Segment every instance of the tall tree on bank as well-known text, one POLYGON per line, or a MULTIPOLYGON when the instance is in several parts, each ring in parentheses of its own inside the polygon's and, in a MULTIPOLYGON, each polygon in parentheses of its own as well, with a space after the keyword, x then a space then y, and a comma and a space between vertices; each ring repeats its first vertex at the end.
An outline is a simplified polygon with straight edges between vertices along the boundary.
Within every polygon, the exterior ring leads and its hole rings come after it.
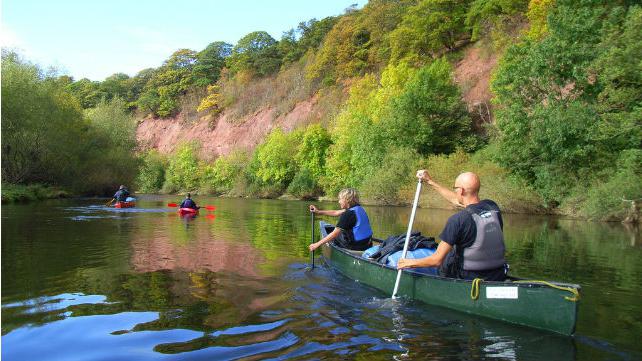
POLYGON ((231 54, 227 59, 227 64, 232 73, 245 72, 259 76, 265 76, 274 73, 280 68, 281 62, 281 58, 276 40, 271 37, 266 31, 257 31, 248 34, 239 40, 232 50, 231 54))
POLYGON ((140 108, 151 111, 154 114, 163 117, 171 116, 179 110, 179 104, 178 100, 179 96, 184 95, 187 91, 194 83, 194 77, 193 70, 197 62, 197 52, 187 49, 180 49, 173 53, 164 63, 160 68, 156 70, 151 78, 147 83, 143 92, 137 103, 140 108))
POLYGON ((195 86, 206 86, 215 83, 220 77, 222 69, 225 65, 226 58, 230 56, 232 51, 233 45, 221 41, 217 41, 209 44, 206 48, 197 54, 197 60, 193 69, 195 86))

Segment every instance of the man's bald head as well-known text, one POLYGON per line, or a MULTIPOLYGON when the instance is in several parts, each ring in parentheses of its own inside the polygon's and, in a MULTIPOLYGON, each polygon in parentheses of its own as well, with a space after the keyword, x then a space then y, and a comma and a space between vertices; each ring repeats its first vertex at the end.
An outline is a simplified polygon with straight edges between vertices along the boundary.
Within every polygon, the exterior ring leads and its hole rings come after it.
POLYGON ((457 177, 455 181, 455 187, 460 187, 464 189, 467 194, 471 196, 475 196, 479 193, 480 185, 480 180, 478 176, 474 173, 470 172, 464 172, 457 177))

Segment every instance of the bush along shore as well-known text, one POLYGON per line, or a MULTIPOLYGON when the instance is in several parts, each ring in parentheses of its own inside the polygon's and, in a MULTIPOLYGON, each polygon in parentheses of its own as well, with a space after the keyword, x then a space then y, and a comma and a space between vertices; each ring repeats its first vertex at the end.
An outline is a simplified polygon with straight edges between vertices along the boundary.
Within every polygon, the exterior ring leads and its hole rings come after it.
POLYGON ((54 187, 38 184, 25 185, 15 184, 2 184, 1 189, 1 200, 3 204, 8 203, 28 202, 46 199, 63 198, 69 197, 69 193, 56 187, 54 187))

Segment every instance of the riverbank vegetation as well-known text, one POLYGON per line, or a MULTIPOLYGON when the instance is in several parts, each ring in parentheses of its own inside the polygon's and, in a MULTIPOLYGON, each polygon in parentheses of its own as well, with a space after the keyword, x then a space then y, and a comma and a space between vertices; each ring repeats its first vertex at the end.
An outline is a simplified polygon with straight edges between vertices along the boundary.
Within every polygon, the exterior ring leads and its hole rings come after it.
POLYGON ((68 193, 61 189, 40 184, 21 185, 19 184, 2 184, 2 192, 1 199, 2 203, 26 202, 47 199, 60 198, 69 197, 68 193))
MULTIPOLYGON (((343 15, 302 22, 277 40, 261 30, 246 35, 235 45, 215 41, 201 51, 179 49, 158 68, 143 70, 133 77, 117 73, 101 82, 63 77, 35 77, 42 83, 73 100, 65 101, 72 122, 87 124, 83 131, 102 142, 111 155, 83 153, 74 148, 66 153, 85 155, 71 164, 70 173, 89 172, 92 185, 84 191, 105 187, 110 181, 137 174, 138 190, 152 192, 192 191, 233 196, 276 197, 286 193, 298 198, 333 197, 341 187, 358 187, 367 201, 385 204, 409 203, 414 187, 413 170, 426 166, 442 184, 449 184, 460 171, 471 170, 483 176, 483 196, 496 199, 504 209, 517 212, 547 212, 603 220, 623 219, 629 207, 622 199, 642 199, 642 133, 640 121, 642 117, 642 44, 637 30, 642 26, 642 8, 629 1, 583 0, 468 0, 372 0, 361 9, 349 7, 343 15), (198 158, 199 143, 181 144, 173 154, 162 155, 153 151, 140 155, 141 166, 131 157, 133 144, 128 136, 101 133, 98 124, 110 123, 91 112, 108 112, 109 106, 128 111, 118 114, 118 129, 132 131, 127 116, 169 117, 180 112, 213 117, 225 112, 231 122, 265 108, 277 109, 277 115, 289 112, 297 103, 312 98, 322 106, 322 113, 301 122, 301 128, 288 132, 275 128, 255 150, 238 150, 211 161, 198 158), (500 58, 491 80, 492 103, 487 117, 481 117, 462 99, 467 85, 455 83, 453 74, 463 54, 474 46, 500 58), (107 176, 97 165, 115 161, 107 176)), ((62 144, 70 136, 52 133, 51 143, 62 144)), ((3 110, 3 181, 5 177, 5 116, 3 110)), ((422 199, 424 204, 442 206, 431 197, 422 199)), ((64 176, 47 176, 65 184, 64 176)), ((49 174, 54 171, 41 169, 32 174, 49 174)), ((31 181, 14 177, 9 182, 31 181)))
POLYGON ((133 181, 138 161, 135 155, 135 123, 132 117, 124 108, 124 101, 119 98, 97 102, 95 107, 83 110, 78 99, 65 90, 64 82, 11 52, 2 52, 2 163, 3 199, 13 199, 9 194, 16 190, 22 193, 33 193, 39 199, 39 187, 13 188, 7 184, 25 185, 40 184, 61 188, 76 194, 103 194, 111 191, 121 183, 133 181))

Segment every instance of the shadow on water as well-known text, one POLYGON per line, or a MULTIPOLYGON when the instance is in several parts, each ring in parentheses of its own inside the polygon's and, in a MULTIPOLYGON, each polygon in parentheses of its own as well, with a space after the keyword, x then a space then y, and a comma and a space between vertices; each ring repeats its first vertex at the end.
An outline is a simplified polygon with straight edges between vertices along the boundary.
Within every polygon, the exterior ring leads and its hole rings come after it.
MULTIPOLYGON (((639 359, 640 313, 640 246, 631 246, 629 231, 608 225, 544 218, 536 219, 507 215, 507 241, 513 269, 523 277, 555 279, 580 283, 583 287, 577 337, 564 337, 407 300, 391 300, 387 294, 346 278, 326 266, 319 257, 313 270, 309 268, 310 221, 305 202, 213 200, 218 210, 186 220, 164 206, 168 199, 142 197, 137 211, 116 212, 89 200, 83 202, 61 201, 42 206, 2 207, 2 358, 9 360, 49 359, 120 360, 234 360, 283 359, 414 360, 630 360, 639 359)), ((407 208, 370 208, 376 234, 405 233, 407 208)), ((437 234, 450 213, 420 209, 416 228, 429 235, 437 234)))

